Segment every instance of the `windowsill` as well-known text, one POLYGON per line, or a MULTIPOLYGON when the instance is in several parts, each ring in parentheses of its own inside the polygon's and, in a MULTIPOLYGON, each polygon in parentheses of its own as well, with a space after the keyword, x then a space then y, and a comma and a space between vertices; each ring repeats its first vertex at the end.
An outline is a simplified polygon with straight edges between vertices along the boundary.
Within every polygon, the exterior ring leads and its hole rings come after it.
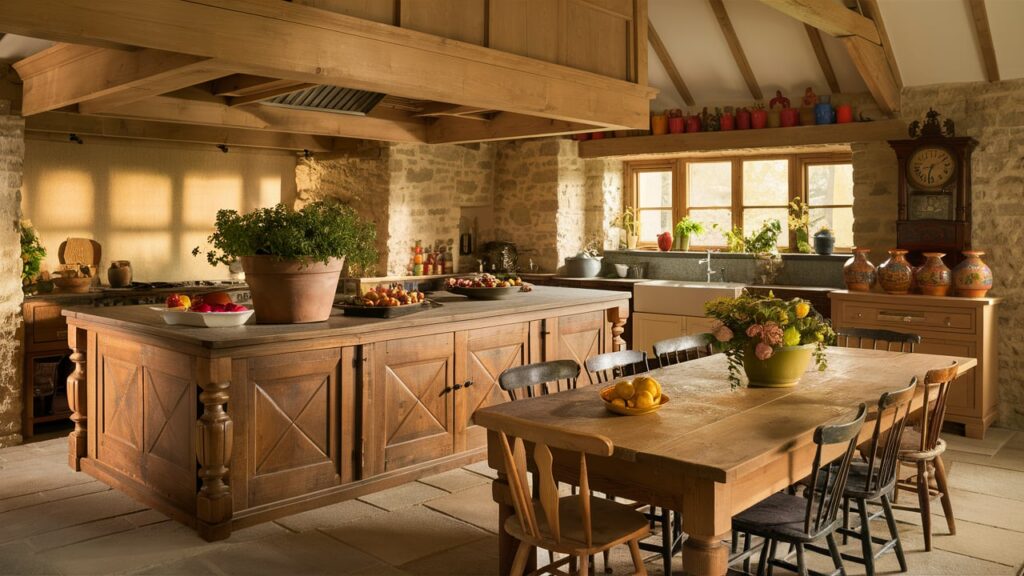
MULTIPOLYGON (((630 250, 605 250, 605 255, 614 255, 648 257, 665 258, 702 258, 706 256, 706 251, 671 251, 665 252, 657 250, 641 249, 630 250)), ((852 257, 852 253, 835 253, 831 255, 806 254, 802 253, 781 253, 782 260, 819 261, 844 261, 852 257)), ((712 259, 754 259, 754 253, 737 253, 712 251, 712 259)))

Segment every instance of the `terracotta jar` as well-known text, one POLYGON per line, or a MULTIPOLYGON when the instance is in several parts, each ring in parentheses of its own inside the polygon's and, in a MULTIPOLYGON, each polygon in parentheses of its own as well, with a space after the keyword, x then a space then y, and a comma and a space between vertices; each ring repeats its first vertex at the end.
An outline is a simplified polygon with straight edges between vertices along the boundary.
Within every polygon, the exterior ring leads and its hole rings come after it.
POLYGON ((816 124, 814 106, 805 106, 800 108, 799 113, 800 126, 808 126, 816 124))
POLYGON ((848 260, 844 266, 843 272, 844 280, 849 291, 861 291, 866 292, 870 291, 876 280, 876 267, 868 260, 867 256, 871 250, 864 248, 853 248, 853 257, 848 260))
POLYGON ((923 253, 926 259, 923 265, 916 269, 914 275, 917 287, 923 295, 947 296, 952 282, 952 272, 944 263, 942 259, 946 254, 933 252, 923 253))
POLYGON ((685 129, 685 133, 690 133, 701 132, 702 128, 701 117, 698 115, 691 115, 686 118, 685 129))
POLYGON ((668 118, 668 127, 669 133, 674 134, 684 133, 685 129, 685 119, 681 116, 672 116, 668 118))
POLYGON ((746 130, 751 128, 751 112, 744 108, 742 108, 737 111, 736 116, 736 130, 746 130))
POLYGON ((893 249, 888 252, 891 256, 878 269, 878 278, 879 284, 885 292, 892 294, 908 294, 913 282, 913 269, 905 258, 907 250, 899 249, 893 249))
POLYGON ((762 108, 758 109, 754 109, 751 113, 751 129, 760 129, 765 128, 768 120, 768 112, 762 108))
POLYGON ((661 114, 663 115, 652 115, 651 120, 651 132, 655 135, 662 135, 668 133, 668 116, 661 114))
POLYGON ((720 131, 730 131, 735 129, 735 118, 733 114, 728 112, 726 112, 721 115, 720 122, 720 131))
POLYGON ((958 296, 969 297, 983 297, 992 288, 993 278, 991 270, 980 258, 986 253, 982 251, 962 251, 965 259, 955 267, 952 273, 954 286, 958 296))

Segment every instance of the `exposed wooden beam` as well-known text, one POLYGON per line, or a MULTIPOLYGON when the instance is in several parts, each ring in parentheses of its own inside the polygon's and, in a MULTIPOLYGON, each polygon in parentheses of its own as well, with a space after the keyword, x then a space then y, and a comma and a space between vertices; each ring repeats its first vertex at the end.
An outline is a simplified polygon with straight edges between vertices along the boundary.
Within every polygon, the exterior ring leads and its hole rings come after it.
POLYGON ((243 74, 233 74, 212 82, 211 93, 217 96, 226 97, 237 97, 246 96, 280 88, 295 85, 296 81, 243 74))
POLYGON ((444 103, 436 102, 425 104, 421 111, 413 114, 414 117, 425 117, 430 118, 435 117, 450 116, 485 121, 490 119, 482 114, 490 111, 477 107, 463 106, 444 103))
POLYGON ((269 131, 194 125, 81 115, 67 112, 49 112, 26 118, 26 131, 30 133, 54 133, 66 136, 72 133, 82 136, 93 136, 142 140, 168 141, 204 144, 301 151, 328 152, 336 149, 335 139, 330 137, 269 131))
POLYGON ((147 100, 104 110, 93 110, 94 114, 123 118, 143 119, 167 122, 229 127, 339 137, 402 142, 424 142, 426 134, 426 124, 395 111, 374 110, 369 116, 365 116, 298 110, 259 104, 243 107, 231 107, 219 102, 186 99, 167 96, 158 96, 147 100))
POLYGON ((454 117, 441 118, 427 128, 427 142, 432 143, 457 143, 491 141, 562 135, 601 130, 599 126, 568 122, 536 117, 532 117, 506 112, 498 113, 490 122, 476 122, 462 118, 454 117))
POLYGON ((885 56, 884 50, 878 45, 870 42, 858 36, 847 36, 842 39, 848 54, 881 110, 888 115, 893 115, 900 108, 900 90, 896 83, 885 56))
POLYGON ((1000 75, 986 7, 985 0, 969 0, 969 4, 984 66, 986 73, 986 77, 989 82, 996 82, 1000 80, 1000 75))
POLYGON ((600 124, 610 128, 647 128, 649 121, 649 102, 656 92, 648 87, 534 59, 287 2, 264 0, 104 0, 5 0, 0 16, 0 30, 43 38, 74 36, 79 43, 113 42, 230 61, 237 72, 345 87, 578 122, 600 124))
POLYGON ((903 85, 901 73, 894 53, 892 47, 877 0, 857 0, 863 15, 873 21, 880 38, 881 44, 884 51, 896 84, 902 91, 903 85))
POLYGON ((828 55, 823 43, 819 30, 807 24, 803 24, 805 28, 819 64, 825 77, 831 93, 836 94, 840 93, 840 87, 828 55))
POLYGON ((764 3, 800 21, 810 25, 832 36, 841 37, 857 36, 876 45, 881 45, 881 40, 875 23, 871 20, 833 0, 760 0, 764 3))
POLYGON ((297 83, 293 83, 290 85, 284 85, 263 91, 241 96, 230 97, 227 103, 231 106, 238 106, 257 102, 278 96, 310 88, 316 86, 315 84, 297 83))
POLYGON ((69 44, 59 44, 13 64, 24 82, 22 112, 26 116, 61 108, 78 103, 95 101, 107 106, 115 106, 172 91, 223 76, 228 72, 213 59, 149 49, 137 50, 121 50, 69 44))
POLYGON ((669 52, 656 31, 652 23, 648 22, 648 39, 662 65, 668 74, 677 92, 684 101, 687 106, 695 106, 695 101, 677 68, 669 52))
POLYGON ((714 12, 720 28, 728 44, 734 59, 752 96, 756 100, 763 100, 763 95, 761 89, 751 68, 731 22, 730 18, 722 0, 708 0, 714 12))

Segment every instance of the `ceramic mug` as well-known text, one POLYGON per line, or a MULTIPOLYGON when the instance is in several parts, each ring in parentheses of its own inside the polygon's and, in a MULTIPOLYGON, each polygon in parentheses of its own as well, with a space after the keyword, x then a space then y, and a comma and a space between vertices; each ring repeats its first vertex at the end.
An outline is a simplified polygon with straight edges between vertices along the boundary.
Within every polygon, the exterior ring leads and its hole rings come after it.
POLYGON ((837 106, 835 111, 836 123, 849 123, 853 122, 853 110, 851 105, 847 104, 842 104, 837 106))
POLYGON ((815 114, 816 124, 820 125, 827 124, 831 124, 835 123, 835 111, 830 103, 818 103, 815 107, 815 114))

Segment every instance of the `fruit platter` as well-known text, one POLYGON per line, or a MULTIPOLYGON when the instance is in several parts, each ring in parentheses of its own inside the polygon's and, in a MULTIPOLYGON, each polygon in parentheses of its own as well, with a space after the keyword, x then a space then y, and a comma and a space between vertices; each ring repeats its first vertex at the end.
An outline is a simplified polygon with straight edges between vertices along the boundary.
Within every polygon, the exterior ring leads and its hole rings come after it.
POLYGON ((388 286, 380 285, 345 303, 335 305, 347 315, 380 318, 391 318, 405 315, 424 310, 429 308, 429 304, 423 292, 405 290, 399 283, 388 286))
POLYGON ((186 295, 173 294, 167 297, 164 307, 152 307, 159 312, 167 325, 179 325, 216 328, 241 326, 247 322, 254 312, 245 306, 234 303, 229 294, 222 292, 214 292, 209 294, 199 295, 191 298, 186 295))
POLYGON ((651 413, 659 409, 665 404, 669 402, 669 397, 662 393, 660 384, 652 377, 644 375, 620 381, 601 389, 600 394, 606 408, 611 412, 622 415, 639 415, 651 413))
POLYGON ((519 277, 511 277, 507 279, 500 279, 492 275, 486 273, 468 278, 448 278, 445 285, 446 290, 452 293, 465 296, 471 299, 488 300, 495 300, 507 298, 518 292, 529 292, 533 289, 530 284, 524 283, 519 277))

